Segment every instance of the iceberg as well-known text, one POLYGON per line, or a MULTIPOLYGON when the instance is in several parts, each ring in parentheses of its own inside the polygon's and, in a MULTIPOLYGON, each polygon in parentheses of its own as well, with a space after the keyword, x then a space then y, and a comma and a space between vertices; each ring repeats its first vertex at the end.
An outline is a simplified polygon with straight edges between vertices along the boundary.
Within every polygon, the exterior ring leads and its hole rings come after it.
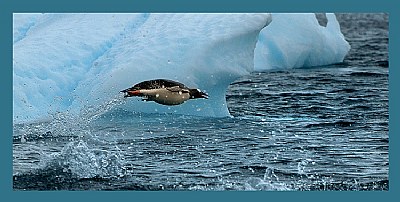
POLYGON ((318 66, 327 65, 342 62, 350 49, 350 46, 341 32, 340 27, 335 15, 331 13, 326 13, 327 22, 326 26, 320 26, 314 13, 286 14, 288 13, 276 13, 272 15, 273 20, 269 26, 263 29, 260 33, 257 45, 255 51, 255 61, 254 68, 258 71, 278 69, 296 68, 318 66))
POLYGON ((344 38, 334 14, 327 14, 328 22, 326 27, 320 26, 314 14, 171 14, 146 14, 137 13, 133 14, 13 14, 13 117, 14 123, 30 122, 48 117, 57 112, 79 113, 86 108, 105 109, 121 109, 134 112, 188 114, 192 115, 220 117, 229 116, 225 98, 225 94, 229 84, 239 78, 252 72, 278 68, 296 68, 306 66, 323 65, 341 62, 350 48, 344 38), (178 106, 164 106, 149 102, 143 102, 138 99, 124 99, 119 91, 142 81, 160 78, 176 80, 190 87, 202 89, 209 94, 209 100, 193 100, 178 106))

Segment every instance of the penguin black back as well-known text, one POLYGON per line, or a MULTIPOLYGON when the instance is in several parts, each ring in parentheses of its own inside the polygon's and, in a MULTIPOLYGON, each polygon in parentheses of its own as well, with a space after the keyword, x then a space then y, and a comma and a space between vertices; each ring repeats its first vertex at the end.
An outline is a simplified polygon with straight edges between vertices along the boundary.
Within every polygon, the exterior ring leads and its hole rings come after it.
POLYGON ((183 84, 175 81, 174 81, 166 79, 153 79, 155 80, 150 80, 141 82, 137 84, 130 88, 126 89, 120 92, 125 92, 134 90, 149 89, 153 89, 166 88, 178 86, 179 88, 186 89, 190 89, 183 84))

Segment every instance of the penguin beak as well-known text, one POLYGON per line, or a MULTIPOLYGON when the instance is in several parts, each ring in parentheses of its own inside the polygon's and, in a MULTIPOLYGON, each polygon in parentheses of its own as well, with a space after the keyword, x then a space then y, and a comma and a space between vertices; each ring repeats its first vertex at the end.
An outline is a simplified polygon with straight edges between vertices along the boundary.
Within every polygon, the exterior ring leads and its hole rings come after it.
POLYGON ((209 99, 208 98, 208 94, 203 92, 200 93, 201 98, 209 99))

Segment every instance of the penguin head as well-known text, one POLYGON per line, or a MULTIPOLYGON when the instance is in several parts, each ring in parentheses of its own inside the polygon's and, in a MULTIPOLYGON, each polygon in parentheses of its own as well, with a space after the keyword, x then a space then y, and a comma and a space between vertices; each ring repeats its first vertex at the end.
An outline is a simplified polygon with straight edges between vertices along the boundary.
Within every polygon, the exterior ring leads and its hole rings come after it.
POLYGON ((208 94, 198 89, 190 89, 190 99, 203 98, 208 99, 208 94))

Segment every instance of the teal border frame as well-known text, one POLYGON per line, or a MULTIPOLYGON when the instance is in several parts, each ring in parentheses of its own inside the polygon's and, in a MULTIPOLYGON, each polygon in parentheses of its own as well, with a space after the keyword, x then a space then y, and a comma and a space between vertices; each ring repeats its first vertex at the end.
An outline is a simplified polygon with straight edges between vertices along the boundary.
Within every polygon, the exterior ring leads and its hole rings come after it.
POLYGON ((398 195, 400 181, 399 174, 400 153, 399 149, 400 117, 398 103, 400 103, 399 89, 400 83, 399 70, 400 66, 399 59, 400 49, 399 35, 400 7, 398 1, 394 0, 289 0, 247 0, 243 1, 233 0, 139 0, 70 0, 66 1, 44 0, 0 0, 0 22, 1 28, 0 42, 1 46, 0 63, 0 84, 2 92, 1 100, 0 143, 0 190, 3 201, 72 201, 108 201, 112 200, 143 201, 242 201, 250 200, 255 201, 300 201, 395 201, 398 195), (179 191, 175 192, 168 191, 152 192, 128 191, 12 191, 12 111, 13 107, 12 100, 12 14, 17 12, 148 12, 382 12, 389 13, 389 191, 363 191, 359 192, 347 191, 343 192, 333 191, 275 192, 267 192, 252 191, 248 192, 238 191, 214 192, 179 191))

